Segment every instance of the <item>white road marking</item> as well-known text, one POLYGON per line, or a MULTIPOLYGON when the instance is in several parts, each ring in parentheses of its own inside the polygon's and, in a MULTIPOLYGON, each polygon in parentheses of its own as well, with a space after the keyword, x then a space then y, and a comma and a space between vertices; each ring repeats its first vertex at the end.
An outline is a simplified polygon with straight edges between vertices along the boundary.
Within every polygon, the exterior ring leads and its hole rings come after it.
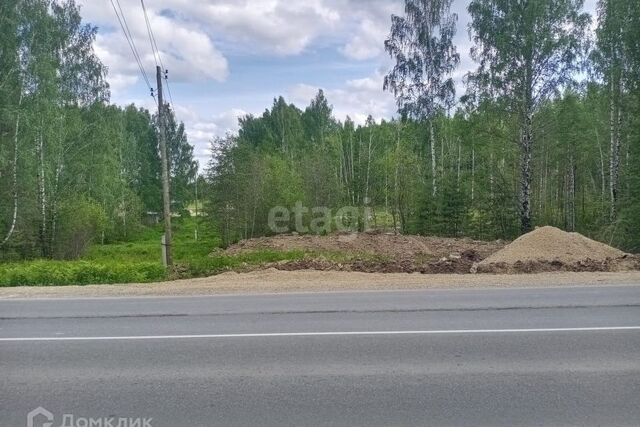
POLYGON ((465 329, 457 330, 424 330, 402 331, 354 331, 332 332, 300 332, 266 333, 224 334, 178 335, 125 336, 65 337, 26 337, 0 338, 0 342, 26 342, 49 341, 101 341, 124 340, 159 340, 182 339, 217 339, 240 338, 263 338, 286 337, 311 337, 334 336, 382 336, 405 335, 435 335, 458 334, 491 334, 514 333, 543 333, 621 331, 640 331, 640 326, 615 326, 613 327, 590 327, 568 328, 544 328, 522 329, 487 329, 469 330, 465 329))

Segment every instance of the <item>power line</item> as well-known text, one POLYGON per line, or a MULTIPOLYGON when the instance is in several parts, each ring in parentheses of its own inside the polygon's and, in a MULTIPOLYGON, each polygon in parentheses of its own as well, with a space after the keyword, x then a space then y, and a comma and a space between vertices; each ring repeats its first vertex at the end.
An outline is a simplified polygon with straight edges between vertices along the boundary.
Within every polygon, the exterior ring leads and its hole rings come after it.
MULTIPOLYGON (((155 39, 153 38, 153 34, 151 30, 150 22, 146 11, 146 8, 143 1, 141 0, 142 7, 144 15, 147 31, 149 37, 150 45, 152 50, 152 54, 153 54, 156 67, 158 66, 158 57, 156 56, 157 44, 155 44, 155 39)), ((164 67, 162 64, 162 68, 164 71, 164 67)))
POLYGON ((139 67, 145 81, 148 87, 151 88, 147 75, 142 66, 141 62, 134 44, 133 45, 133 40, 130 39, 119 13, 113 1, 114 0, 110 0, 112 6, 126 39, 139 67))
POLYGON ((128 24, 127 20, 119 0, 116 0, 116 3, 120 12, 121 17, 127 32, 128 36, 132 42, 135 51, 136 57, 141 58, 136 46, 135 47, 135 42, 131 31, 128 25, 128 24))
POLYGON ((145 19, 148 34, 153 54, 157 66, 159 61, 163 71, 164 71, 165 75, 164 75, 168 93, 171 104, 175 109, 175 104, 173 100, 172 94, 167 75, 168 71, 164 66, 160 53, 150 22, 144 0, 141 0, 141 3, 145 19), (157 59, 155 58, 157 53, 157 59))
POLYGON ((117 10, 113 0, 110 0, 112 6, 125 37, 135 59, 142 77, 151 93, 151 95, 155 102, 155 97, 153 94, 153 90, 139 54, 137 49, 132 35, 130 31, 123 11, 120 4, 119 0, 116 0, 118 6, 117 10), (119 8, 120 13, 117 12, 119 8))
POLYGON ((168 71, 164 66, 156 40, 151 26, 146 7, 144 0, 141 0, 141 3, 146 23, 151 46, 154 54, 154 60, 156 60, 156 66, 158 59, 162 68, 165 73, 165 80, 171 104, 175 106, 172 96, 172 94, 167 75, 168 71), (157 61, 156 58, 156 53, 157 55, 157 61))

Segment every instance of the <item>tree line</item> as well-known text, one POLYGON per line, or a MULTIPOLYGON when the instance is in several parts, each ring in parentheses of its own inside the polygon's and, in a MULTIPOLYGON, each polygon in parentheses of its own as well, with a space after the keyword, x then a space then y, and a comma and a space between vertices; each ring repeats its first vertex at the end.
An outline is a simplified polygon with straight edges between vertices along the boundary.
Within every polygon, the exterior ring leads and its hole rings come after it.
MULTIPOLYGON (((278 97, 262 115, 241 117, 239 133, 212 141, 212 158, 204 176, 197 179, 197 165, 183 125, 170 112, 168 126, 173 212, 184 210, 194 199, 196 178, 206 199, 207 221, 214 222, 225 242, 271 234, 269 212, 274 206, 292 207, 298 202, 308 207, 360 207, 367 217, 338 218, 360 231, 368 224, 388 232, 511 239, 537 225, 548 224, 584 233, 635 252, 640 248, 640 3, 633 0, 600 0, 596 17, 582 13, 582 0, 474 0, 470 2, 472 52, 478 67, 466 76, 464 93, 456 93, 452 76, 458 69, 461 55, 453 42, 458 21, 449 0, 405 0, 405 14, 393 17, 385 49, 395 63, 385 79, 384 88, 394 94, 399 105, 397 118, 356 124, 351 119, 337 120, 322 90, 303 110, 278 97)), ((82 254, 90 243, 133 240, 148 218, 162 217, 157 115, 136 106, 111 106, 106 70, 92 50, 97 28, 83 23, 74 0, 10 0, 0 3, 0 221, 0 259, 75 258, 82 254)))
MULTIPOLYGON (((397 119, 355 125, 351 119, 336 120, 322 90, 304 111, 278 97, 262 115, 241 118, 239 134, 216 139, 208 171, 210 216, 216 220, 225 242, 273 233, 267 221, 269 210, 275 206, 293 207, 297 201, 307 206, 338 207, 347 205, 373 208, 367 222, 394 232, 511 239, 539 225, 552 225, 590 235, 632 251, 640 250, 640 195, 637 185, 640 173, 640 3, 634 0, 600 0, 595 18, 583 12, 583 0, 472 0, 468 7, 472 20, 469 30, 473 44, 471 55, 479 66, 465 77, 465 93, 456 94, 453 75, 461 59, 455 42, 457 16, 450 11, 452 0, 405 0, 405 15, 392 17, 390 34, 384 48, 396 62, 384 81, 384 88, 395 94, 399 113, 397 119), (591 24, 598 28, 593 35, 589 30, 591 24)), ((355 229, 362 229, 364 218, 351 218, 355 229)))
MULTIPOLYGON (((157 134, 156 115, 135 106, 120 107, 109 104, 109 89, 106 79, 106 69, 96 56, 93 47, 97 29, 83 22, 74 0, 7 0, 0 4, 1 33, 0 38, 0 259, 48 258, 74 258, 82 254, 91 242, 129 239, 139 231, 148 212, 161 212, 160 169, 157 134)), ((197 166, 184 129, 171 112, 168 116, 168 137, 172 175, 174 208, 177 212, 192 200, 192 188, 197 166)))

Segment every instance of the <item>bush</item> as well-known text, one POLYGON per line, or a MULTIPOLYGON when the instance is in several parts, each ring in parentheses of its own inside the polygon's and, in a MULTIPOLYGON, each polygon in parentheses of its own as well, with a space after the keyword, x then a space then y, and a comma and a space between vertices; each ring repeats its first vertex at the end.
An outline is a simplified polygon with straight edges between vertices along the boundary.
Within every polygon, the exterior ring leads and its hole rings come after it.
MULTIPOLYGON (((166 280, 168 276, 166 271, 160 262, 125 262, 117 257, 110 261, 59 261, 41 260, 16 263, 0 264, 0 287, 19 286, 53 286, 99 284, 142 283, 166 280)), ((196 256, 178 261, 175 278, 186 278, 211 275, 234 269, 281 261, 302 260, 306 254, 302 251, 291 251, 285 252, 269 250, 261 250, 238 255, 196 256)))
POLYGON ((58 217, 59 229, 53 247, 53 254, 56 259, 77 259, 84 255, 93 241, 104 232, 107 221, 107 217, 100 204, 90 199, 81 198, 76 200, 66 200, 61 204, 58 217))
POLYGON ((6 287, 11 286, 50 286, 127 283, 145 283, 167 279, 166 272, 162 264, 149 262, 124 264, 119 262, 107 263, 100 263, 88 261, 56 261, 40 260, 29 262, 5 264, 0 264, 0 286, 6 287))
POLYGON ((304 251, 295 251, 260 250, 234 255, 219 254, 210 255, 211 251, 222 243, 213 225, 204 219, 199 220, 199 240, 195 240, 194 233, 196 218, 177 218, 174 225, 174 259, 176 267, 170 276, 161 263, 160 237, 162 233, 162 226, 150 228, 134 242, 125 242, 103 245, 93 245, 81 261, 62 261, 40 260, 0 264, 0 286, 48 286, 129 283, 144 283, 165 280, 169 278, 188 278, 211 275, 234 269, 238 269, 281 261, 301 260, 306 256, 304 251))

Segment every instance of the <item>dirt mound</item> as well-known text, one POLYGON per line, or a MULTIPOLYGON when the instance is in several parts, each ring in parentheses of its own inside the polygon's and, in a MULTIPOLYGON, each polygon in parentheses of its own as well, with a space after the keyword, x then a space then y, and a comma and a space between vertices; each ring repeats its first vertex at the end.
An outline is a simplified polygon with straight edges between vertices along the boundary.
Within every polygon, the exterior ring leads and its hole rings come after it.
POLYGON ((372 254, 386 256, 393 258, 425 258, 438 259, 452 255, 460 256, 467 251, 474 251, 478 252, 477 258, 482 259, 504 246, 501 242, 485 242, 468 239, 444 238, 421 236, 412 236, 389 234, 361 233, 349 233, 351 234, 321 236, 313 235, 281 235, 245 240, 229 247, 225 252, 235 254, 258 249, 291 250, 299 250, 311 252, 342 252, 356 254, 372 254))
POLYGON ((273 268, 286 271, 307 270, 382 273, 465 274, 478 272, 483 273, 530 273, 563 271, 576 272, 610 272, 640 270, 640 257, 631 255, 576 233, 568 233, 552 227, 541 227, 505 246, 503 241, 485 242, 462 238, 444 238, 425 236, 411 236, 377 233, 359 233, 323 236, 307 235, 282 235, 245 240, 229 247, 224 253, 232 255, 263 249, 282 251, 303 251, 305 256, 301 259, 246 267, 248 270, 263 268, 273 268))
POLYGON ((613 271, 626 268, 628 254, 602 243, 590 239, 578 233, 568 233, 554 227, 547 226, 539 228, 517 239, 510 244, 485 259, 477 265, 477 272, 517 272, 566 271, 613 271))
POLYGON ((467 274, 479 256, 475 250, 467 250, 461 255, 455 254, 435 260, 423 260, 416 258, 369 259, 356 255, 351 260, 337 262, 333 260, 329 260, 322 256, 316 257, 311 256, 299 261, 286 261, 277 263, 272 266, 278 270, 289 271, 305 270, 359 272, 370 273, 411 273, 434 274, 467 274))
POLYGON ((426 255, 433 255, 433 251, 428 243, 421 237, 396 235, 359 233, 323 236, 311 235, 280 235, 240 241, 239 243, 228 248, 227 253, 238 253, 248 250, 264 249, 285 250, 296 250, 326 252, 364 252, 382 255, 394 255, 399 253, 406 253, 426 255))
POLYGON ((296 270, 311 269, 325 271, 333 270, 346 271, 396 273, 400 272, 443 273, 468 273, 474 263, 483 259, 504 246, 503 242, 485 242, 468 239, 444 238, 421 236, 411 236, 377 233, 353 233, 351 234, 320 236, 310 235, 283 235, 245 240, 229 247, 225 252, 229 254, 237 254, 262 249, 269 249, 282 251, 301 250, 308 254, 303 260, 276 263, 272 266, 280 270, 296 270))

